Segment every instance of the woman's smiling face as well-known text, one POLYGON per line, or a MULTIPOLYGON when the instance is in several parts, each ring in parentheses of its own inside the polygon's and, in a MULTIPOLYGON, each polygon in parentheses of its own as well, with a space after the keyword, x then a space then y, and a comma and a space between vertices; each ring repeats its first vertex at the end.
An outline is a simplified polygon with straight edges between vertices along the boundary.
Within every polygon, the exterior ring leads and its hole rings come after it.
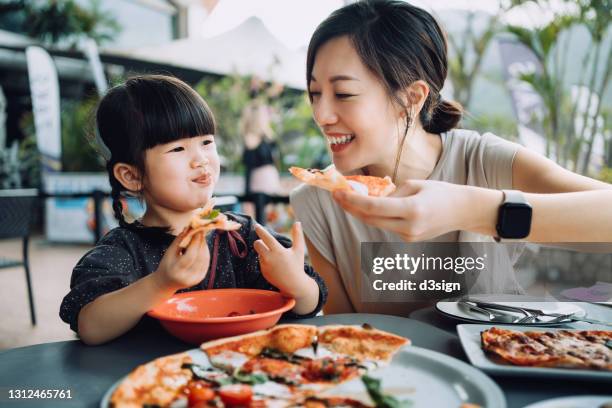
POLYGON ((348 37, 342 36, 330 40, 322 45, 316 53, 309 90, 312 100, 313 117, 323 132, 332 152, 332 160, 339 171, 346 172, 370 166, 393 162, 396 153, 401 126, 400 111, 391 101, 381 82, 362 62, 348 37))

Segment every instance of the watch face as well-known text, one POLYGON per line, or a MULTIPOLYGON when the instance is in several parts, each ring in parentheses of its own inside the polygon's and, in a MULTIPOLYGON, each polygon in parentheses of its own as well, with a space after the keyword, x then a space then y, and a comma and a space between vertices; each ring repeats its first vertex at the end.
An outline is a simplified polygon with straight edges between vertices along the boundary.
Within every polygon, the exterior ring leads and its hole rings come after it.
POLYGON ((502 238, 511 239, 518 239, 527 237, 529 235, 531 223, 532 209, 528 204, 518 203, 507 203, 500 206, 499 223, 497 227, 498 233, 502 238))

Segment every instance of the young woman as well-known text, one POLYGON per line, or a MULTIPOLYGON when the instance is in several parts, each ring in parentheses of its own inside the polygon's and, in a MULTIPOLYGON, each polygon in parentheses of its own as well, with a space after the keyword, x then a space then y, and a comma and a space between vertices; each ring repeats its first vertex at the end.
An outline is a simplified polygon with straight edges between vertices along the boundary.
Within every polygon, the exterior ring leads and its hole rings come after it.
MULTIPOLYGON (((307 57, 307 83, 315 120, 329 142, 334 165, 340 172, 392 177, 398 189, 393 197, 375 198, 349 193, 333 193, 303 185, 292 193, 291 202, 297 216, 303 223, 311 260, 316 269, 324 278, 331 292, 325 313, 357 312, 377 312, 406 315, 423 304, 367 303, 360 293, 360 246, 361 242, 425 241, 480 241, 484 238, 520 236, 532 242, 612 241, 612 190, 610 185, 569 172, 543 157, 489 133, 481 135, 474 131, 455 129, 462 116, 462 108, 456 103, 442 99, 440 93, 447 75, 447 46, 443 30, 431 14, 404 1, 359 1, 337 10, 318 26, 310 41, 307 57), (506 205, 503 212, 509 222, 501 229, 496 228, 504 200, 523 208, 526 201, 532 208, 532 220, 527 223, 526 213, 512 213, 506 205)), ((498 275, 509 282, 495 281, 501 287, 515 285, 511 269, 498 275)))

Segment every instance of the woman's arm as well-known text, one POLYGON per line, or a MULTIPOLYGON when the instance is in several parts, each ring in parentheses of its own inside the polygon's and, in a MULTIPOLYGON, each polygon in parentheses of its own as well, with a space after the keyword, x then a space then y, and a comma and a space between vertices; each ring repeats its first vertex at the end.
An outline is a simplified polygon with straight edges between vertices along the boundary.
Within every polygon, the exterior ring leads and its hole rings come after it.
POLYGON ((306 244, 312 265, 317 273, 323 278, 328 289, 329 295, 326 303, 323 308, 324 314, 353 313, 355 311, 348 298, 346 291, 337 271, 334 266, 327 261, 319 252, 311 242, 305 237, 306 244))
MULTIPOLYGON (((513 164, 513 189, 523 191, 527 200, 533 208, 531 232, 527 240, 533 242, 612 242, 612 185, 568 171, 550 160, 525 148, 520 148, 515 157, 513 164)), ((480 225, 474 225, 471 229, 475 232, 491 235, 496 235, 497 213, 502 197, 493 193, 474 189, 469 194, 473 194, 471 202, 480 203, 483 215, 480 219, 480 225)))
MULTIPOLYGON (((496 228, 499 207, 503 200, 503 193, 499 190, 424 180, 409 180, 399 188, 393 197, 364 197, 353 193, 335 192, 334 197, 343 208, 364 222, 396 233, 409 242, 430 239, 451 231, 462 230, 493 236, 497 235, 496 228)), ((533 209, 531 231, 526 240, 534 242, 612 242, 612 186, 608 184, 567 171, 549 160, 522 147, 517 153, 513 165, 513 188, 523 191, 533 209)))

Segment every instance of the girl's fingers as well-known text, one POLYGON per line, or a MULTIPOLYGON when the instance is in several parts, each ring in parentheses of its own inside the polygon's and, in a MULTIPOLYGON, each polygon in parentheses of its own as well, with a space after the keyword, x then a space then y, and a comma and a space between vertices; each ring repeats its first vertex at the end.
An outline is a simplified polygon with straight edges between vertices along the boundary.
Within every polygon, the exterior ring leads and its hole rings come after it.
POLYGON ((260 257, 266 257, 270 251, 270 250, 265 243, 261 240, 256 240, 253 245, 254 248, 260 257))
POLYGON ((183 254, 185 261, 190 264, 196 259, 201 250, 203 238, 203 233, 198 231, 193 237, 190 243, 183 254))
POLYGON ((302 226, 301 222, 295 222, 292 227, 291 233, 292 237, 292 248, 299 253, 304 253, 305 244, 304 239, 302 226))
POLYGON ((263 241, 269 250, 276 250, 283 249, 282 245, 277 241, 271 233, 267 231, 264 227, 259 224, 255 225, 255 230, 260 239, 263 241))

